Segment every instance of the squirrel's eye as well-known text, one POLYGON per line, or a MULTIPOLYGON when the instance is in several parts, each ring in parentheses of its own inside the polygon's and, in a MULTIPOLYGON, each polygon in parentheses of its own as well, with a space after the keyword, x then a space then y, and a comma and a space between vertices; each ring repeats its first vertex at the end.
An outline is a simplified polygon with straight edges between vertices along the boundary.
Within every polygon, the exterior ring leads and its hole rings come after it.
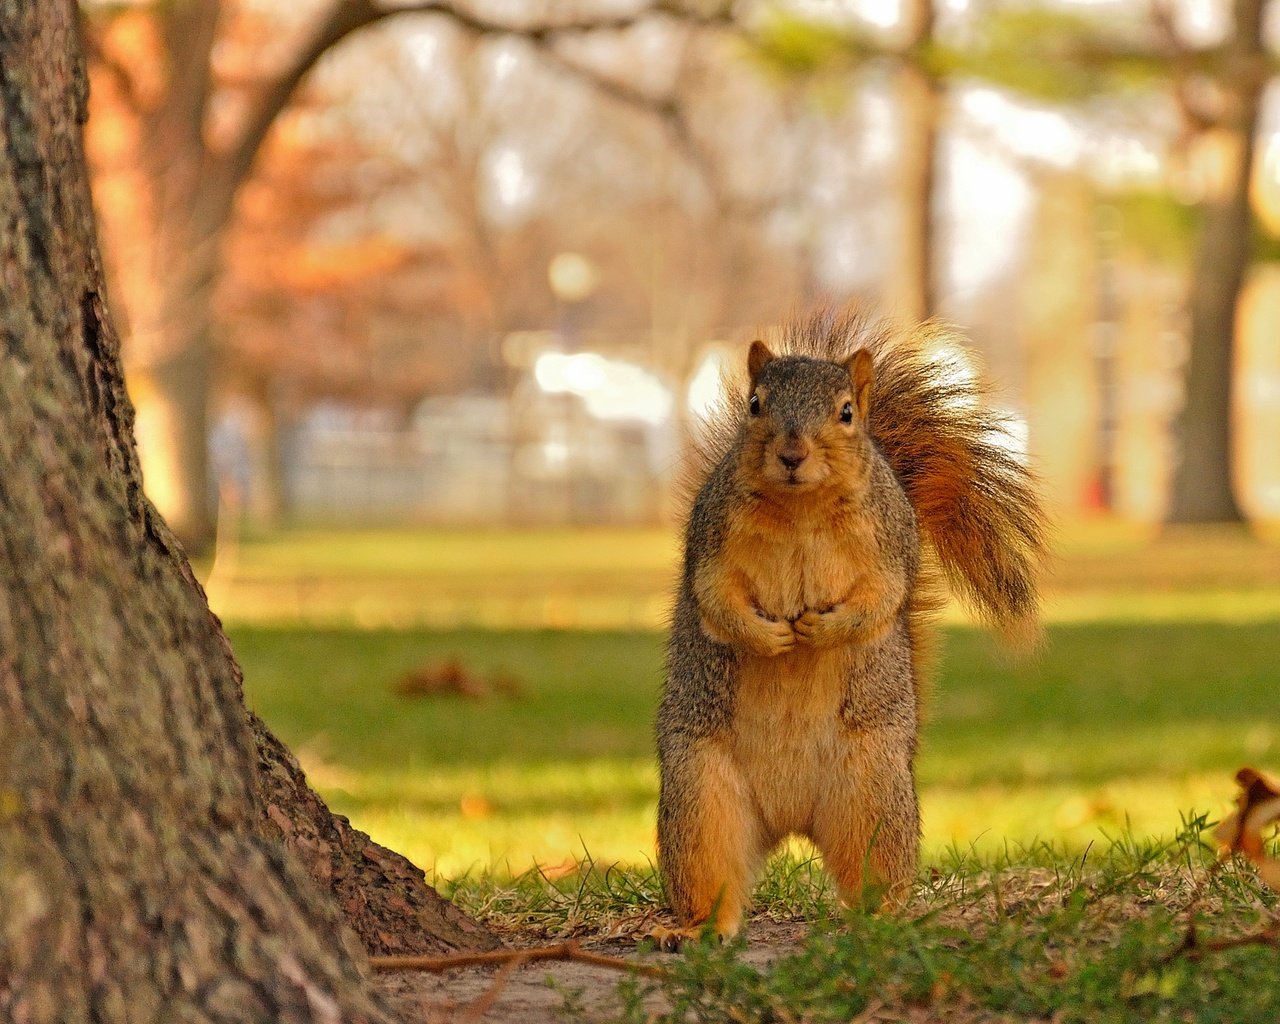
POLYGON ((760 401, 757 394, 753 393, 750 397, 749 402, 749 410, 752 416, 760 415, 760 401))
POLYGON ((851 423, 853 420, 853 408, 851 402, 845 402, 841 410, 840 418, 843 423, 851 423))

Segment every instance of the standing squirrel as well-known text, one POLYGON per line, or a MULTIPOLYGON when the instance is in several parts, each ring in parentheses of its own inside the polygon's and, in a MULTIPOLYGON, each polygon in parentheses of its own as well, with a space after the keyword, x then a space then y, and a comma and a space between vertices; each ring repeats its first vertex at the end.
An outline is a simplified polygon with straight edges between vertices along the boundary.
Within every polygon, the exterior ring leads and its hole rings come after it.
POLYGON ((935 565, 986 620, 1014 638, 1038 635, 1037 575, 1045 548, 1045 521, 1033 476, 1007 446, 1006 420, 990 408, 986 386, 957 363, 932 354, 954 341, 946 328, 929 322, 897 340, 853 314, 823 311, 784 327, 777 356, 762 340, 752 343, 748 358, 749 386, 729 395, 706 438, 685 536, 684 564, 668 647, 667 677, 657 717, 660 780, 658 862, 679 927, 654 931, 660 948, 677 949, 708 925, 722 937, 738 931, 756 874, 770 850, 791 833, 812 839, 846 900, 859 900, 867 882, 883 887, 892 902, 904 901, 917 870, 920 828, 913 765, 919 731, 922 660, 929 627, 941 605, 935 565))

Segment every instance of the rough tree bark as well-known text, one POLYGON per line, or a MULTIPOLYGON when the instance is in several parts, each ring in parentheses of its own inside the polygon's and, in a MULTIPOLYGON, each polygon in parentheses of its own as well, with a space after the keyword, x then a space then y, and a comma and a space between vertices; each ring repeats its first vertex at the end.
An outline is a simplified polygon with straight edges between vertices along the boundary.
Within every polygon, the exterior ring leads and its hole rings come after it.
MULTIPOLYGON (((368 869, 339 850, 364 844, 318 810, 310 820, 291 813, 298 794, 259 797, 254 735, 229 647, 171 533, 143 495, 114 332, 106 311, 81 139, 87 95, 74 0, 47 0, 38 4, 0 4, 0 535, 0 908, 0 1020, 386 1021, 387 1013, 371 990, 358 941, 294 856, 271 837, 272 829, 303 830, 301 849, 314 834, 351 881, 368 869)), ((413 873, 391 860, 387 875, 413 873)))
POLYGON ((1179 450, 1166 521, 1172 524, 1243 521, 1232 485, 1232 401, 1237 308, 1250 258, 1253 225, 1249 194, 1262 94, 1269 78, 1263 28, 1267 0, 1234 0, 1235 28, 1225 51, 1225 67, 1219 82, 1225 97, 1225 110, 1218 133, 1224 170, 1222 187, 1201 206, 1202 224, 1193 260, 1190 296, 1190 353, 1186 373, 1186 399, 1175 429, 1179 450))
POLYGON ((261 832, 269 839, 284 844, 319 886, 332 892, 345 923, 355 931, 369 955, 388 955, 496 948, 498 939, 442 897, 426 883, 423 871, 396 852, 386 849, 352 826, 344 816, 334 814, 309 787, 296 760, 255 715, 249 715, 257 754, 258 774, 256 791, 261 812, 256 819, 261 832))

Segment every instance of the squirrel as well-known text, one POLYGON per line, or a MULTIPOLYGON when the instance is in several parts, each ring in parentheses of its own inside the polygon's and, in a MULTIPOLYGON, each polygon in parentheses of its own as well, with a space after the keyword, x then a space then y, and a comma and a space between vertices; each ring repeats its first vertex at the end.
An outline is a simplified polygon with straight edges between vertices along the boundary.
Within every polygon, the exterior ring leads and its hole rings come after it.
POLYGON ((846 902, 862 900, 865 886, 874 884, 894 905, 904 903, 917 872, 920 828, 914 773, 930 627, 941 607, 940 573, 989 622, 1011 639, 1033 643, 1039 632, 1037 581, 1046 548, 1046 523, 1033 474, 1008 446, 1007 418, 992 409, 988 386, 958 361, 935 354, 957 340, 950 329, 932 320, 899 337, 853 311, 822 310, 784 326, 775 352, 760 339, 749 346, 747 388, 732 388, 710 425, 689 483, 695 495, 686 525, 683 566, 668 644, 666 679, 656 719, 659 763, 658 864, 678 927, 654 929, 658 948, 672 950, 710 930, 723 939, 738 932, 756 875, 768 853, 789 834, 813 841, 846 902))

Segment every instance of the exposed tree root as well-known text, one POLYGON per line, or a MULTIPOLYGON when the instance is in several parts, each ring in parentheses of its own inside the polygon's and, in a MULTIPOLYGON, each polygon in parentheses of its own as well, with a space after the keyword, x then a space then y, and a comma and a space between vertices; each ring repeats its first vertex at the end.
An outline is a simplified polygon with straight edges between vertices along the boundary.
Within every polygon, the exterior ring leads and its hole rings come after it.
POLYGON ((504 966, 513 970, 527 963, 542 961, 573 961, 613 970, 657 978, 664 978, 667 974, 662 968, 583 950, 575 939, 553 945, 521 949, 452 954, 438 957, 424 956, 376 956, 370 958, 370 965, 375 972, 408 970, 436 973, 476 966, 504 966))

